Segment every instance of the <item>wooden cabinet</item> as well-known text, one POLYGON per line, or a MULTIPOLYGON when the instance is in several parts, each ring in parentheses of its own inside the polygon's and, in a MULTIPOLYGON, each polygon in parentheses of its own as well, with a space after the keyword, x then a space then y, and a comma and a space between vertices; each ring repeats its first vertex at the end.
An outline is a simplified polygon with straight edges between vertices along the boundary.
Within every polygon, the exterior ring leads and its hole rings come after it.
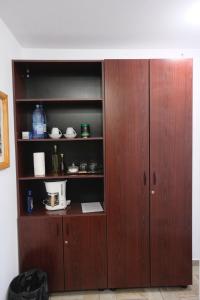
POLYGON ((64 291, 64 277, 63 254, 63 248, 62 225, 62 218, 58 217, 21 217, 19 220, 19 233, 20 231, 19 240, 20 266, 21 271, 29 270, 33 268, 39 268, 46 271, 48 276, 48 282, 50 291, 64 291))
POLYGON ((92 214, 85 216, 81 216, 35 217, 20 217, 19 224, 20 237, 19 241, 20 255, 20 266, 22 272, 33 268, 39 268, 46 271, 48 276, 48 282, 50 291, 76 290, 105 288, 107 287, 106 230, 106 216, 99 214, 92 214))
POLYGON ((106 238, 106 216, 94 215, 92 216, 84 216, 80 217, 74 216, 63 218, 64 242, 64 257, 65 279, 65 289, 70 290, 95 289, 102 289, 107 287, 107 281, 106 238))
POLYGON ((50 291, 108 288, 120 288, 186 285, 191 284, 192 271, 191 232, 191 210, 192 170, 191 166, 192 146, 192 60, 106 60, 89 62, 79 61, 17 61, 13 61, 16 161, 18 198, 20 271, 35 267, 41 268, 48 272, 50 291), (48 132, 53 127, 57 127, 64 132, 67 127, 74 127, 79 135, 76 139, 64 139, 52 140, 51 138, 23 140, 21 136, 22 131, 32 131, 31 119, 34 108, 37 103, 43 104, 47 116, 48 132), (42 203, 46 196, 44 180, 67 180, 66 196, 71 200, 71 205, 66 210, 48 213, 42 203), (99 166, 98 172, 72 175, 68 173, 53 175, 51 171, 51 154, 55 143, 59 153, 64 153, 66 164, 96 161, 99 166), (33 152, 45 152, 46 166, 46 176, 35 178, 33 170, 33 152), (81 202, 101 202, 105 211, 87 215, 82 213, 81 202), (34 203, 34 211, 30 216, 26 211, 26 194, 29 189, 33 191, 34 203), (80 123, 89 123, 91 127, 91 135, 88 139, 81 138, 80 123))
POLYGON ((192 281, 191 229, 192 177, 191 159, 192 155, 192 130, 192 60, 107 60, 105 64, 105 101, 106 173, 107 224, 108 244, 108 287, 115 288, 141 286, 162 286, 189 285, 192 281))
POLYGON ((150 63, 150 132, 150 172, 151 176, 150 213, 151 260, 151 286, 157 286, 189 285, 192 281, 192 246, 191 212, 192 206, 192 150, 192 60, 152 60, 150 63))
POLYGON ((105 117, 106 131, 105 135, 106 141, 106 188, 107 210, 108 256, 108 285, 110 288, 146 286, 150 285, 149 268, 149 82, 148 71, 149 65, 147 60, 109 60, 105 62, 105 117))

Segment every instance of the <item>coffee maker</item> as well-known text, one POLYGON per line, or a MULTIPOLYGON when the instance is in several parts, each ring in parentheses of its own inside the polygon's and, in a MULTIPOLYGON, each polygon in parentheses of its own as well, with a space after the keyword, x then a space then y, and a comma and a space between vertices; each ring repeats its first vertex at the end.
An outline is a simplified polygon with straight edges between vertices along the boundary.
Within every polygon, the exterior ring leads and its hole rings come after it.
POLYGON ((44 182, 45 184, 47 194, 47 198, 44 203, 45 203, 45 208, 48 210, 59 210, 64 209, 70 204, 70 200, 67 201, 66 198, 66 184, 67 180, 63 180, 65 181, 50 181, 44 182))

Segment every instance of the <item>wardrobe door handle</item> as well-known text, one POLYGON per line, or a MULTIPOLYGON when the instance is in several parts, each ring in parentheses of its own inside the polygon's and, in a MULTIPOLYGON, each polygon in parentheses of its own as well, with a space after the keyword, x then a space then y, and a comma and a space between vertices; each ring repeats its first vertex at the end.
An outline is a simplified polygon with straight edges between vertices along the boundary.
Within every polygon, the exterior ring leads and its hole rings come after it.
POLYGON ((156 174, 157 173, 153 172, 153 185, 156 185, 157 181, 156 174))
POLYGON ((144 171, 143 178, 144 185, 146 185, 147 181, 146 174, 144 171))

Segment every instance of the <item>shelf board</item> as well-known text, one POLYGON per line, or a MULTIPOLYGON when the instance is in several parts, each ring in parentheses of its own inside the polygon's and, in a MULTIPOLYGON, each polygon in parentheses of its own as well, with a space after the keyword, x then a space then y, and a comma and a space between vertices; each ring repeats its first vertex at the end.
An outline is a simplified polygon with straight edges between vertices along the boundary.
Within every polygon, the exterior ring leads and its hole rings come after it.
POLYGON ((27 102, 25 103, 34 102, 78 102, 76 103, 85 102, 99 102, 103 101, 103 98, 99 97, 101 98, 19 98, 21 99, 17 98, 16 101, 17 102, 27 102))
POLYGON ((65 138, 53 139, 49 138, 39 139, 17 139, 17 142, 68 142, 85 141, 83 142, 90 141, 102 141, 103 139, 103 137, 93 137, 83 138, 77 137, 79 138, 65 138))
MULTIPOLYGON (((21 213, 21 217, 53 217, 70 215, 75 216, 80 216, 97 215, 106 215, 105 211, 101 212, 86 213, 82 213, 81 203, 71 203, 65 210, 49 211, 44 208, 41 208, 37 209, 30 214, 29 214, 25 212, 22 215, 21 213)), ((103 204, 104 203, 101 203, 102 207, 104 207, 103 204)))
POLYGON ((18 178, 18 179, 22 181, 29 180, 49 180, 66 179, 95 179, 104 178, 104 176, 105 175, 96 173, 98 174, 90 173, 92 174, 77 174, 55 175, 37 176, 22 176, 18 178))

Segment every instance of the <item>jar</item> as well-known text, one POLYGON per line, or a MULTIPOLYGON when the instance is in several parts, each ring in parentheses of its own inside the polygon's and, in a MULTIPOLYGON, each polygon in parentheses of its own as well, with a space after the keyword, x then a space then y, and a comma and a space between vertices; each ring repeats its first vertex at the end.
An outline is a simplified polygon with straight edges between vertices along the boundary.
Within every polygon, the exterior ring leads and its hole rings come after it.
POLYGON ((85 123, 83 124, 81 124, 81 137, 84 138, 88 138, 90 135, 90 125, 85 123))

